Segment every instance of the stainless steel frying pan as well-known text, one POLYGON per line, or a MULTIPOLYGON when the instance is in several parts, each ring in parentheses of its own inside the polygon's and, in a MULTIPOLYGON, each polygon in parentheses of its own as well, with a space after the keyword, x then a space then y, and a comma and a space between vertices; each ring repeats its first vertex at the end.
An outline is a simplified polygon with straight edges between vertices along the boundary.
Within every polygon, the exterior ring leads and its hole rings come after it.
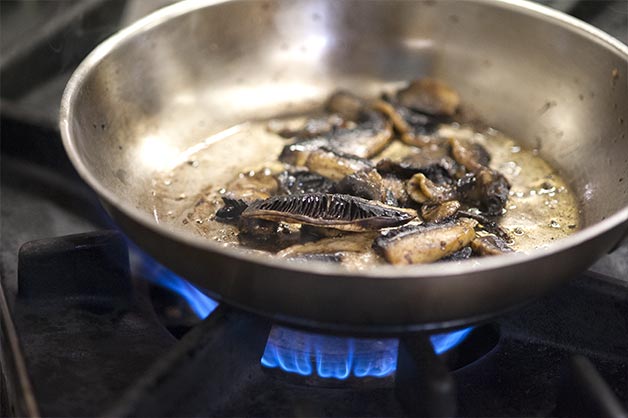
POLYGON ((115 221, 137 243, 164 264, 224 302, 295 324, 358 332, 392 332, 441 329, 479 321, 538 296, 591 264, 618 243, 628 228, 628 47, 605 34, 561 13, 523 1, 292 1, 207 1, 182 2, 156 12, 107 40, 85 59, 68 84, 62 101, 60 125, 65 147, 79 174, 96 190, 115 221), (359 273, 317 263, 297 265, 224 247, 169 224, 156 223, 146 199, 156 170, 155 163, 176 159, 178 153, 214 133, 244 121, 310 108, 339 86, 367 95, 374 94, 383 83, 404 81, 420 75, 433 75, 456 87, 463 98, 488 123, 532 147, 540 147, 542 156, 560 170, 581 199, 583 230, 542 250, 454 264, 421 265, 401 268, 381 266, 359 273))

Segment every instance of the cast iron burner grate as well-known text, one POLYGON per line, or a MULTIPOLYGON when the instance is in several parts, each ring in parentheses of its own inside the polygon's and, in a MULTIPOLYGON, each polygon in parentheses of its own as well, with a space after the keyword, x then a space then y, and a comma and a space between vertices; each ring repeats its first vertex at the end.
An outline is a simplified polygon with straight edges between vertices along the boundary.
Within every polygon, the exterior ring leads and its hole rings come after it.
POLYGON ((19 289, 12 316, 21 347, 4 340, 4 366, 9 366, 5 386, 12 413, 19 415, 40 414, 47 416, 201 416, 456 416, 622 416, 622 405, 628 401, 628 289, 604 281, 579 278, 557 292, 478 330, 447 358, 437 356, 425 334, 400 335, 398 366, 393 379, 382 385, 314 386, 271 373, 259 364, 272 324, 269 320, 221 305, 205 320, 191 328, 178 342, 159 321, 148 298, 147 282, 131 280, 125 239, 117 232, 104 231, 29 242, 22 247, 19 257, 19 289))

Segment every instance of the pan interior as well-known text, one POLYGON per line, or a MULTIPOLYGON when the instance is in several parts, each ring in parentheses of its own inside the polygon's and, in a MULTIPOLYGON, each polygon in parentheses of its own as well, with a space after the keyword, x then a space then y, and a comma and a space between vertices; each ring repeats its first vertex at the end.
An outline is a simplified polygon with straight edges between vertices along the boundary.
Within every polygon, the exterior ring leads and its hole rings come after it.
MULTIPOLYGON (((316 107, 335 88, 342 87, 368 97, 420 75, 429 75, 445 80, 460 91, 464 103, 490 125, 519 140, 524 148, 537 150, 572 187, 581 211, 582 227, 590 226, 624 207, 628 198, 628 142, 626 138, 628 107, 626 58, 579 32, 524 13, 513 13, 510 6, 480 2, 410 2, 247 1, 222 3, 186 14, 146 28, 108 53, 87 73, 75 102, 70 128, 74 137, 82 140, 75 144, 80 157, 100 184, 149 216, 154 216, 153 182, 164 172, 186 161, 196 149, 217 141, 231 141, 244 134, 237 147, 212 147, 212 159, 225 166, 224 179, 215 173, 209 178, 196 175, 177 176, 176 193, 170 196, 172 208, 191 203, 187 201, 209 184, 224 184, 242 167, 242 160, 259 157, 255 122, 279 115, 298 114, 316 107)), ((166 223, 170 228, 180 228, 179 223, 166 223)))

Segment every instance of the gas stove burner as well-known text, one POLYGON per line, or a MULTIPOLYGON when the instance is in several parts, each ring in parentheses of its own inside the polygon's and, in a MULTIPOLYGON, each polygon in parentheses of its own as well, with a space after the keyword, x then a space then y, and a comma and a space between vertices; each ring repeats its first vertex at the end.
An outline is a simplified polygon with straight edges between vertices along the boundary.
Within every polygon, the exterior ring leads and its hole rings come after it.
MULTIPOLYGON (((311 333, 280 326, 272 326, 266 346, 260 361, 264 367, 272 369, 277 368, 285 372, 325 379, 335 379, 339 380, 369 378, 386 378, 396 371, 399 340, 395 338, 381 339, 343 337, 311 333)), ((134 247, 134 257, 140 260, 138 264, 140 274, 149 281, 176 294, 184 300, 199 319, 204 319, 217 308, 218 303, 206 295, 190 283, 145 255, 138 249, 134 247)), ((444 353, 460 344, 470 333, 473 328, 466 328, 461 330, 433 335, 430 340, 436 354, 444 353)))

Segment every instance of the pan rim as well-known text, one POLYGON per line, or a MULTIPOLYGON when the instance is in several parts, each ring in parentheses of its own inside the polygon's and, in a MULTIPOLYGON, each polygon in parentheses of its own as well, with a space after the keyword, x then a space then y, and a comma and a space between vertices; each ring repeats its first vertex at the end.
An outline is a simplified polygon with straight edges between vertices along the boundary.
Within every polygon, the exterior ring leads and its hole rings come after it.
MULTIPOLYGON (((628 224, 628 205, 606 218, 553 243, 548 244, 548 248, 539 248, 526 253, 516 253, 494 257, 462 261, 457 263, 446 263, 406 266, 379 265, 364 271, 358 271, 320 262, 294 263, 264 255, 252 254, 236 247, 224 247, 210 240, 179 229, 173 229, 164 224, 156 223, 149 213, 143 211, 124 201, 92 175, 91 171, 83 162, 76 147, 77 138, 71 133, 70 124, 77 96, 87 75, 97 65, 119 45, 131 38, 147 31, 171 19, 199 9, 227 2, 233 0, 185 0, 156 11, 114 34, 96 47, 81 63, 73 74, 65 88, 60 106, 59 125, 64 147, 73 165, 83 180, 98 193, 101 198, 133 221, 159 235, 198 249, 212 252, 234 259, 263 265, 268 267, 312 274, 322 277, 361 277, 399 279, 410 279, 428 277, 456 276, 471 273, 499 269, 551 256, 595 238, 622 224, 628 224)), ((628 46, 593 26, 558 11, 524 0, 473 0, 477 3, 489 4, 540 18, 577 32, 607 48, 612 48, 628 62, 628 46)), ((615 243, 608 243, 610 248, 615 243)))

